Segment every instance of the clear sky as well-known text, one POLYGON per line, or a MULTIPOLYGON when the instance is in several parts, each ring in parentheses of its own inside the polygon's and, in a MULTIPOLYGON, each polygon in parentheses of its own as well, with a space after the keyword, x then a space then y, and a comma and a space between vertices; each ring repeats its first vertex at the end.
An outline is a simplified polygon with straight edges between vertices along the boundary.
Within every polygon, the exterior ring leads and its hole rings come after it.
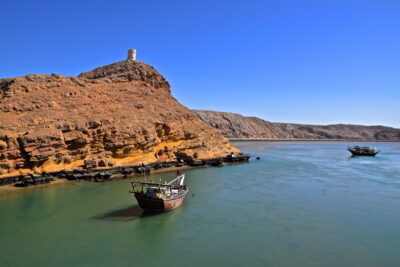
POLYGON ((171 0, 149 1, 83 1, 40 1, 0 0, 0 78, 19 76, 31 73, 58 73, 69 76, 124 59, 128 48, 137 48, 138 59, 152 65, 168 79, 172 86, 172 94, 188 108, 226 111, 256 116, 272 121, 320 124, 343 123, 400 126, 400 0, 355 1, 306 0, 244 1, 225 0, 177 1, 171 0))

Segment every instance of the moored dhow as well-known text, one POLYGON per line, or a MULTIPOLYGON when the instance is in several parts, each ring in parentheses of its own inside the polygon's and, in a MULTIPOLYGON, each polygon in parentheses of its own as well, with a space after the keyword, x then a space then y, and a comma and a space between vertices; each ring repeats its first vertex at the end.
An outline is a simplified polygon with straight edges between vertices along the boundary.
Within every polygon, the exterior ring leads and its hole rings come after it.
POLYGON ((354 146, 352 147, 348 147, 347 150, 351 152, 353 156, 374 156, 380 152, 374 147, 366 147, 354 146))
POLYGON ((143 210, 148 211, 159 212, 172 210, 179 207, 183 202, 189 190, 187 186, 184 183, 185 174, 178 173, 178 177, 168 183, 138 182, 132 182, 132 190, 129 192, 134 195, 139 205, 143 210))

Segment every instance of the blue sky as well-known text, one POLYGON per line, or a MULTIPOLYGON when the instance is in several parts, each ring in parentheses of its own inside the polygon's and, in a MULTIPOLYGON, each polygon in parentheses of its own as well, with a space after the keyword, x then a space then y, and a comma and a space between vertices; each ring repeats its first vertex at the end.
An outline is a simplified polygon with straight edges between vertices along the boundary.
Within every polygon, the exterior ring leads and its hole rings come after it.
POLYGON ((270 121, 322 124, 341 123, 400 126, 400 1, 338 1, 321 0, 317 1, 288 1, 284 0, 268 1, 187 1, 73 1, 33 1, 1 0, 0 33, 0 78, 19 76, 31 73, 59 73, 69 77, 105 64, 125 59, 127 48, 137 48, 139 60, 144 61, 159 70, 171 83, 173 95, 188 108, 236 112, 246 115, 257 116, 270 121))

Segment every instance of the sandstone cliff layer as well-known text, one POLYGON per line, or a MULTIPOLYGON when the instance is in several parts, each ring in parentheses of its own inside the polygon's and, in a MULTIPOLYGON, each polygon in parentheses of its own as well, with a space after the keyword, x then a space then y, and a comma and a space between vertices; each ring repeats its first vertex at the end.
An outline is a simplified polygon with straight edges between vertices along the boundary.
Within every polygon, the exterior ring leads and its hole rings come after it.
POLYGON ((256 117, 246 117, 239 114, 224 112, 198 110, 194 110, 198 117, 228 138, 235 139, 294 139, 327 140, 349 140, 372 141, 400 141, 400 129, 382 126, 367 126, 342 124, 328 125, 324 126, 318 125, 309 125, 285 123, 274 123, 266 121, 256 117))
POLYGON ((76 77, 65 77, 59 74, 43 75, 27 75, 23 77, 0 79, 0 174, 7 175, 29 170, 50 171, 80 167, 86 160, 99 162, 102 167, 175 160, 180 159, 207 158, 223 156, 235 150, 224 137, 202 121, 198 117, 172 97, 169 83, 154 68, 144 63, 131 60, 125 60, 83 73, 76 77))

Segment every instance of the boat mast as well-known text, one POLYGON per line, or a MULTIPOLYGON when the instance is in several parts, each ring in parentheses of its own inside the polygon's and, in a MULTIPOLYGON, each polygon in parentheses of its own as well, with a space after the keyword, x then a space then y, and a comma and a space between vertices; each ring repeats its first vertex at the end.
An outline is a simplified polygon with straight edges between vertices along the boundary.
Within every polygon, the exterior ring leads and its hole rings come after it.
POLYGON ((144 174, 144 178, 145 182, 147 182, 146 169, 144 164, 142 161, 142 166, 144 174))
POLYGON ((173 180, 166 184, 170 184, 169 185, 180 179, 179 184, 179 185, 183 185, 184 177, 185 179, 185 174, 183 174, 179 176, 173 180))

